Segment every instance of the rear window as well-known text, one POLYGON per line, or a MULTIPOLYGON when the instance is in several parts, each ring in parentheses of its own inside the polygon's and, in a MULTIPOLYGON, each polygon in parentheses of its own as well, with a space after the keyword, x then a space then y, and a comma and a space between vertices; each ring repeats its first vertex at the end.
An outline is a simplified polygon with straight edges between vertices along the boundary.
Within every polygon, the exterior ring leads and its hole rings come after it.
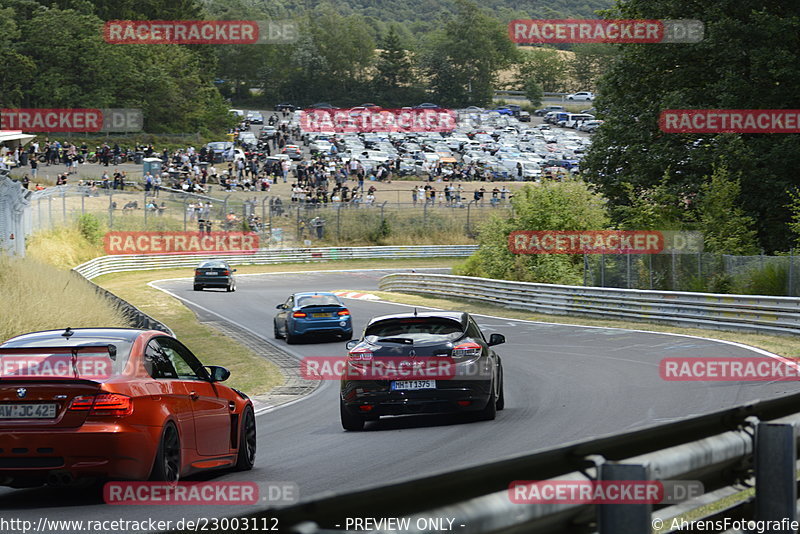
POLYGON ((314 306, 340 306, 342 305, 338 298, 333 295, 310 295, 298 297, 296 299, 297 306, 301 307, 314 306))
POLYGON ((128 339, 115 337, 100 337, 94 338, 74 337, 70 340, 59 337, 42 339, 15 341, 9 341, 0 348, 0 378, 10 378, 33 377, 41 378, 56 377, 71 377, 93 379, 104 379, 121 375, 128 361, 132 345, 128 339), (79 351, 74 361, 71 352, 60 351, 56 352, 48 351, 47 347, 89 347, 99 347, 79 351), (1 350, 10 348, 36 348, 41 350, 23 354, 3 354, 1 350), (110 345, 114 347, 113 356, 107 348, 110 345))
POLYGON ((464 335, 464 331, 460 322, 444 318, 400 318, 398 319, 389 319, 377 322, 369 326, 365 333, 365 337, 373 337, 372 341, 384 338, 400 337, 412 339, 416 342, 431 341, 455 341, 464 335))
POLYGON ((201 263, 200 268, 219 268, 223 269, 227 267, 226 266, 223 262, 217 261, 209 261, 201 263))

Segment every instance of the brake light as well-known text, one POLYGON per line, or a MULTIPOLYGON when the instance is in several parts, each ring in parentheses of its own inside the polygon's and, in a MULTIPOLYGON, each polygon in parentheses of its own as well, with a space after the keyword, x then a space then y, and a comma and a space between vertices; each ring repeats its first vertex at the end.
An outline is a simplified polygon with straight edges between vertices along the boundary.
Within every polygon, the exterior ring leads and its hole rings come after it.
POLYGON ((338 315, 341 316, 346 316, 350 315, 350 313, 348 309, 346 309, 338 311, 338 315))
POLYGON ((195 275, 198 276, 202 274, 202 271, 199 269, 195 269, 195 275))
POLYGON ((308 317, 306 316, 308 315, 304 312, 297 311, 293 313, 293 317, 298 318, 308 317))
POLYGON ((68 410, 72 411, 89 411, 89 416, 110 416, 117 417, 131 415, 133 412, 133 406, 132 399, 125 395, 108 393, 95 396, 78 396, 73 399, 68 410))
POLYGON ((348 359, 351 361, 369 361, 373 359, 373 352, 368 349, 356 349, 348 353, 348 359))
POLYGON ((224 270, 223 272, 222 270, 222 275, 226 275, 224 276, 230 275, 230 272, 228 270, 224 270))
POLYGON ((482 347, 480 344, 473 342, 467 342, 454 347, 452 354, 453 357, 463 357, 470 358, 479 357, 482 352, 482 347))

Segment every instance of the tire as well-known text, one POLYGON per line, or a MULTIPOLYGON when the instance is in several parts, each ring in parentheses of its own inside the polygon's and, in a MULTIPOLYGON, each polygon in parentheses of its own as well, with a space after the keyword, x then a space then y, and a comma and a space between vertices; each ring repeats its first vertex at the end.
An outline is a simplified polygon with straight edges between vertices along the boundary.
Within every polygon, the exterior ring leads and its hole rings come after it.
POLYGON ((237 471, 244 471, 251 470, 254 465, 257 446, 256 426, 254 414, 252 406, 247 405, 244 410, 242 415, 239 442, 239 450, 237 456, 237 461, 234 469, 237 471))
POLYGON ((285 336, 281 335, 277 325, 277 323, 274 319, 273 323, 274 335, 275 340, 276 339, 283 339, 284 337, 285 336))
POLYGON ((365 424, 365 418, 353 414, 345 407, 344 403, 340 398, 340 418, 343 429, 347 431, 362 431, 365 424))
POLYGON ((164 482, 177 483, 180 478, 181 457, 180 440, 177 429, 173 423, 169 422, 165 426, 162 432, 162 436, 151 473, 150 480, 164 482))
POLYGON ((497 398, 496 405, 496 410, 499 411, 503 410, 505 406, 504 393, 504 380, 501 379, 500 386, 500 390, 497 398))
POLYGON ((200 285, 195 284, 193 287, 193 290, 196 291, 202 291, 202 286, 200 285))
MULTIPOLYGON (((498 397, 494 391, 485 408, 476 413, 476 419, 480 421, 487 421, 496 419, 497 407, 497 403, 498 397)), ((493 385, 493 389, 497 386, 493 385)))
POLYGON ((227 293, 228 292, 230 292, 234 291, 234 289, 233 284, 229 284, 226 288, 227 293))
POLYGON ((296 344, 299 340, 299 336, 297 336, 293 335, 288 332, 288 326, 287 329, 285 338, 287 343, 288 344, 296 344))
POLYGON ((572 101, 575 99, 571 97, 570 97, 566 100, 572 101))
POLYGON ((349 333, 343 334, 340 336, 342 341, 348 341, 352 339, 353 338, 353 334, 352 331, 349 333))

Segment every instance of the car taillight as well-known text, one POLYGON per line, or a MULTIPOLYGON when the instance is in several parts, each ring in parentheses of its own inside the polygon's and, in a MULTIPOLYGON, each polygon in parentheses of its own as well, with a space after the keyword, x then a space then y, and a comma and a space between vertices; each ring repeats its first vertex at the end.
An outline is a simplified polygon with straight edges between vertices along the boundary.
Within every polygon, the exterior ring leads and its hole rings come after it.
POLYGON ((475 358, 480 356, 482 352, 482 347, 480 344, 473 342, 468 342, 459 345, 453 348, 452 353, 452 357, 457 358, 475 358))
POLYGON ((300 318, 307 317, 307 313, 298 311, 293 313, 293 317, 300 318))
POLYGON ((373 352, 367 349, 356 349, 348 353, 348 360, 353 361, 369 361, 373 359, 373 352))
POLYGON ((346 316, 350 315, 350 313, 348 309, 344 309, 337 312, 338 315, 341 316, 346 316))
POLYGON ((197 276, 202 275, 202 271, 200 269, 196 269, 195 272, 195 276, 197 276))
POLYGON ((224 270, 223 272, 222 270, 222 275, 228 276, 229 274, 230 276, 230 271, 226 270, 224 270))
POLYGON ((72 411, 89 411, 89 416, 112 416, 117 417, 130 415, 133 411, 133 406, 132 399, 126 395, 116 394, 101 394, 96 396, 78 396, 73 399, 68 410, 72 411))

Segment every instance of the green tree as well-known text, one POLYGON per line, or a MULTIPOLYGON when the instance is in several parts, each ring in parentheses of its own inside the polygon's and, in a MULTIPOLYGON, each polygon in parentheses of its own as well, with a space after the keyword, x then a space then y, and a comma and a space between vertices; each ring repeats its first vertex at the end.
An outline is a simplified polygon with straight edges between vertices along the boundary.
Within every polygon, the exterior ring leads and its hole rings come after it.
POLYGON ((435 99, 445 106, 487 105, 492 101, 493 89, 498 71, 512 63, 516 57, 516 48, 509 38, 505 27, 469 0, 455 0, 457 14, 443 23, 443 27, 429 35, 424 47, 421 63, 430 81, 430 87, 435 99))
POLYGON ((609 219, 603 198, 593 192, 586 183, 579 181, 564 182, 546 182, 539 185, 528 184, 516 192, 512 200, 515 214, 511 217, 493 216, 479 228, 479 249, 457 269, 458 274, 545 283, 581 284, 582 279, 582 256, 559 254, 513 254, 508 248, 508 235, 514 230, 600 230, 608 227, 609 219))
POLYGON ((404 48, 401 43, 400 37, 394 25, 391 25, 385 38, 377 61, 375 77, 373 81, 376 95, 385 105, 397 106, 406 103, 405 99, 409 93, 408 87, 415 84, 414 63, 410 51, 404 48))
POLYGON ((785 36, 800 34, 800 5, 766 4, 757 0, 723 0, 711 3, 698 3, 687 0, 632 0, 603 15, 609 18, 699 19, 705 22, 705 37, 700 43, 673 45, 619 45, 619 61, 613 61, 598 85, 599 96, 595 103, 606 121, 597 134, 581 166, 584 177, 595 184, 613 206, 629 204, 626 182, 639 189, 651 188, 660 182, 664 169, 671 168, 669 186, 677 194, 698 194, 705 176, 712 174, 714 164, 721 163, 736 172, 741 184, 740 206, 755 222, 760 245, 768 251, 785 250, 785 226, 790 220, 786 191, 800 184, 800 177, 791 171, 800 161, 800 134, 664 134, 658 127, 659 112, 666 109, 797 109, 800 105, 795 89, 800 86, 800 41, 785 36))
POLYGON ((572 47, 573 56, 569 63, 572 76, 577 85, 575 90, 594 90, 601 76, 611 65, 618 55, 619 51, 619 47, 613 45, 602 43, 590 43, 586 44, 577 44, 572 47))
POLYGON ((530 78, 526 80, 524 87, 525 96, 529 101, 531 106, 538 107, 542 105, 543 93, 541 85, 533 78, 530 78))
POLYGON ((740 206, 740 196, 741 192, 740 181, 731 177, 727 167, 719 165, 714 168, 709 180, 701 186, 697 206, 697 215, 700 229, 704 232, 705 251, 722 254, 745 255, 758 253, 756 234, 753 229, 754 221, 740 206))
POLYGON ((558 50, 550 48, 533 48, 525 47, 520 50, 520 61, 517 65, 517 86, 526 87, 528 83, 538 83, 544 92, 563 92, 568 85, 569 64, 558 50))

